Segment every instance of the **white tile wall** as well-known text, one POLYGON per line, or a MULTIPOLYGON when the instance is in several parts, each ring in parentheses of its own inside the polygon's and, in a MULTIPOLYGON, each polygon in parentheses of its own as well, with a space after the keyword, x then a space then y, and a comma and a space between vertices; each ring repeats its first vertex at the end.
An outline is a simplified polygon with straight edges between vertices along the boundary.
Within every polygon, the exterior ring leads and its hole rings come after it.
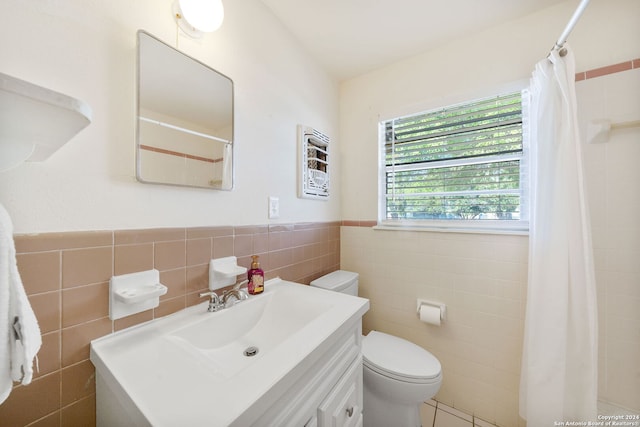
MULTIPOLYGON (((600 144, 585 144, 586 178, 592 221, 599 310, 599 398, 640 412, 640 303, 640 221, 637 213, 640 209, 640 128, 613 131, 608 142, 600 144)), ((608 119, 614 121, 640 120, 640 68, 581 81, 576 86, 582 134, 585 140, 589 139, 588 124, 591 119, 608 119)))
POLYGON ((421 345, 436 355, 443 365, 444 382, 437 396, 438 401, 499 425, 510 426, 518 424, 517 397, 520 365, 528 246, 528 239, 524 236, 446 233, 384 231, 361 227, 342 227, 341 268, 360 272, 360 295, 371 300, 371 310, 365 315, 363 325, 365 332, 374 329, 400 336, 421 345), (447 321, 438 327, 421 323, 416 316, 416 298, 437 300, 447 304, 447 321))

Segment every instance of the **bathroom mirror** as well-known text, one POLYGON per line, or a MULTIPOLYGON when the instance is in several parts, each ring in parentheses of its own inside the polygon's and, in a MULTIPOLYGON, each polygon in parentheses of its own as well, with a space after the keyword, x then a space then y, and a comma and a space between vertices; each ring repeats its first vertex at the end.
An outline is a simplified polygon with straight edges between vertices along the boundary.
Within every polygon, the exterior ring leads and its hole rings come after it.
POLYGON ((140 30, 138 34, 136 171, 137 179, 142 182, 197 187, 222 190, 231 190, 233 185, 233 83, 231 79, 202 63, 171 47, 148 33, 140 30))

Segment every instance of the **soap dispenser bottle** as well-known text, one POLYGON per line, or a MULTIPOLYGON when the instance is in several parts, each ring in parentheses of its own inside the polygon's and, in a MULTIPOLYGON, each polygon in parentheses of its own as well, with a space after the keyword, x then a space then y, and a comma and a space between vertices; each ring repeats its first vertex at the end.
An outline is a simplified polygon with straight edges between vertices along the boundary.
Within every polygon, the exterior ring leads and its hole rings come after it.
POLYGON ((264 290, 264 271, 260 268, 260 264, 258 260, 260 256, 254 255, 252 258, 251 268, 248 272, 248 292, 253 295, 262 293, 264 290))

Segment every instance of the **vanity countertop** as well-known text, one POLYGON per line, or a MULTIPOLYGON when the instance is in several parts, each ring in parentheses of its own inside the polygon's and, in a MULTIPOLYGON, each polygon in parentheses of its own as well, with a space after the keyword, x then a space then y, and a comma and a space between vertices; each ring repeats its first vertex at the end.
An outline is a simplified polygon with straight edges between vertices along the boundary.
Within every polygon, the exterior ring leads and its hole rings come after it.
POLYGON ((265 291, 231 307, 214 313, 207 312, 206 302, 167 316, 94 340, 91 344, 91 360, 107 385, 132 401, 151 426, 193 425, 203 423, 210 425, 250 425, 269 409, 296 379, 313 365, 341 334, 360 322, 369 305, 368 300, 286 281, 277 278, 265 282, 265 291), (252 346, 258 347, 258 353, 251 357, 245 356, 242 350, 252 346))

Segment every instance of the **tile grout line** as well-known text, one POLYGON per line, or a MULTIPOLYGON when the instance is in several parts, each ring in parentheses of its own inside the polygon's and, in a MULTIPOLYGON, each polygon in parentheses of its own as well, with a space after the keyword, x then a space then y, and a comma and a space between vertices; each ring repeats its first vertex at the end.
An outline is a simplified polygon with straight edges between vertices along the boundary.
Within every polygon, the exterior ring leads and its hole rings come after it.
POLYGON ((436 419, 437 419, 438 409, 438 403, 436 400, 435 412, 434 410, 434 415, 432 423, 432 427, 435 427, 436 419))
MULTIPOLYGON (((441 411, 446 412, 446 413, 466 422, 470 423, 470 427, 476 427, 476 419, 477 419, 489 424, 494 427, 498 427, 494 423, 490 423, 477 417, 473 414, 468 414, 455 408, 442 404, 443 405, 450 408, 461 412, 471 417, 471 420, 466 419, 450 412, 445 409, 439 407, 442 403, 435 400, 432 400, 437 404, 433 407, 435 408, 433 422, 431 427, 435 427, 436 417, 437 419, 437 414, 441 411)), ((431 407, 427 402, 423 402, 431 407)))

